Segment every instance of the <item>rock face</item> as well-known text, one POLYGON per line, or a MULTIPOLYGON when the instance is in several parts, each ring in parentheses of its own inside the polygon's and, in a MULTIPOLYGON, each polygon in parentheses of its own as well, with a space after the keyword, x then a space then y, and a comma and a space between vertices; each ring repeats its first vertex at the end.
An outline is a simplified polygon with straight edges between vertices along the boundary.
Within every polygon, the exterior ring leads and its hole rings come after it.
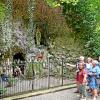
POLYGON ((6 47, 9 42, 10 42, 11 47, 17 46, 23 49, 26 49, 27 45, 27 37, 26 33, 27 35, 27 30, 25 30, 22 26, 22 22, 20 21, 16 21, 18 22, 13 22, 12 26, 13 24, 12 28, 10 27, 7 28, 6 25, 6 23, 3 24, 2 27, 4 37, 2 38, 5 38, 6 45, 6 47), (5 34, 8 33, 10 34, 5 34))
POLYGON ((14 44, 12 45, 16 45, 21 48, 25 50, 27 49, 27 41, 28 43, 27 38, 27 30, 24 29, 22 25, 22 22, 20 21, 18 21, 12 24, 15 25, 12 27, 14 27, 13 31, 14 29, 13 36, 14 44))
POLYGON ((33 50, 35 44, 34 43, 34 34, 33 36, 34 32, 33 34, 34 29, 33 24, 33 11, 32 13, 33 9, 32 11, 33 8, 31 8, 35 6, 30 3, 35 3, 31 1, 29 3, 28 0, 8 0, 4 2, 5 4, 5 15, 6 13, 5 19, 2 25, 3 41, 4 45, 3 50, 4 48, 4 53, 7 52, 8 57, 13 55, 13 53, 23 52, 26 53, 28 51, 33 50), (27 15, 29 16, 27 16, 29 20, 27 24, 28 27, 26 29, 25 24, 22 17, 25 16, 22 13, 18 15, 17 14, 15 19, 15 16, 14 16, 16 12, 18 14, 19 11, 21 12, 25 12, 23 11, 27 12, 27 15), (26 1, 25 3, 23 2, 26 1), (24 6, 22 5, 25 4, 24 6), (29 12, 28 10, 29 7, 29 12), (20 1, 22 2, 19 2, 20 1), (33 31, 30 31, 31 30, 33 31))
MULTIPOLYGON (((3 41, 5 44, 5 48, 4 46, 5 52, 4 50, 5 53, 8 52, 6 53, 10 52, 9 49, 10 47, 11 51, 11 55, 10 56, 16 55, 15 54, 20 52, 21 53, 25 54, 25 55, 29 54, 26 52, 31 49, 31 52, 33 52, 37 51, 35 47, 34 40, 32 40, 32 42, 28 36, 28 29, 25 28, 23 24, 25 24, 20 20, 18 21, 14 21, 12 25, 13 25, 12 28, 8 28, 7 29, 6 24, 5 22, 2 26, 3 36, 4 41, 3 41), (29 48, 30 42, 31 41, 31 45, 33 45, 30 49, 30 46, 29 48), (6 33, 9 32, 9 34, 6 33)), ((32 38, 32 35, 31 36, 32 38)))
MULTIPOLYGON (((79 43, 81 42, 79 41, 74 39, 74 32, 72 35, 72 29, 71 27, 69 28, 63 15, 62 14, 62 10, 63 9, 59 8, 54 9, 49 7, 44 1, 45 0, 36 0, 36 7, 34 15, 37 26, 36 26, 39 30, 40 28, 41 36, 41 40, 50 46, 51 50, 55 56, 58 54, 64 53, 64 56, 68 58, 75 58, 81 54, 83 55, 82 52, 82 48, 79 43)), ((6 36, 6 40, 9 37, 11 40, 12 42, 11 47, 15 53, 18 52, 22 52, 26 53, 25 51, 29 50, 31 54, 27 54, 30 55, 33 53, 39 52, 38 51, 37 47, 36 49, 35 46, 34 39, 34 33, 32 33, 33 35, 29 36, 28 28, 27 30, 23 25, 28 23, 26 22, 29 21, 28 7, 27 2, 29 0, 12 0, 16 3, 13 3, 13 10, 14 8, 13 15, 14 19, 13 23, 13 27, 12 28, 13 30, 10 38, 10 36, 6 36), (25 23, 23 21, 19 19, 22 15, 27 19, 24 19, 25 23), (31 46, 32 46, 32 48, 28 48, 31 46), (18 18, 19 20, 15 20, 18 18), (31 38, 32 36, 33 38, 31 38)), ((8 31, 10 30, 6 30, 6 26, 4 26, 3 29, 3 31, 8 31)), ((27 26, 29 25, 25 25, 27 26)), ((30 21, 31 23, 31 20, 30 21)))

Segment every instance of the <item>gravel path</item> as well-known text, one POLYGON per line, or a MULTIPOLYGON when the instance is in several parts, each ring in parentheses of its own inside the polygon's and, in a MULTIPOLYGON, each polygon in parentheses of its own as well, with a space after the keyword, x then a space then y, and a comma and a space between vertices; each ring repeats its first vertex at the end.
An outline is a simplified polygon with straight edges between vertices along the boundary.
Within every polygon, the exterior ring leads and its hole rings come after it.
MULTIPOLYGON (((74 91, 77 89, 68 89, 70 90, 66 90, 58 92, 46 94, 32 97, 21 99, 22 100, 79 100, 79 94, 74 93, 74 91)), ((91 96, 90 98, 89 96, 87 100, 92 100, 91 96)), ((100 100, 100 96, 96 99, 99 100, 100 100)))

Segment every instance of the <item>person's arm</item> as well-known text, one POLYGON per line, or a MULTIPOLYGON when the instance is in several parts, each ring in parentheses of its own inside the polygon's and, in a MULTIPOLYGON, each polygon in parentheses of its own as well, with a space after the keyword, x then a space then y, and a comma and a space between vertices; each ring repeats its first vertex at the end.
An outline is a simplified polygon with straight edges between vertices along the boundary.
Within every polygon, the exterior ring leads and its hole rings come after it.
POLYGON ((71 64, 67 63, 67 66, 76 67, 76 65, 71 64))
POLYGON ((100 69, 98 65, 97 70, 97 74, 100 74, 100 69))
POLYGON ((86 83, 87 79, 87 74, 84 74, 83 83, 86 83))
POLYGON ((85 70, 83 73, 84 78, 83 79, 83 84, 87 82, 87 72, 85 70))
POLYGON ((96 69, 96 73, 95 74, 96 78, 100 78, 100 68, 98 66, 96 69))

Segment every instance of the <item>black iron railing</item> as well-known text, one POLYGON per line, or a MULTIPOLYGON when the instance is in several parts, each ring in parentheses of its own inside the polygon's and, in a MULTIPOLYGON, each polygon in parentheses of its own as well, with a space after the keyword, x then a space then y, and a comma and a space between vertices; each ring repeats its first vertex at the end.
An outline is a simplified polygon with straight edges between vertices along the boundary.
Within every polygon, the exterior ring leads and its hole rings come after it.
POLYGON ((48 89, 52 87, 67 85, 68 84, 76 82, 74 80, 75 72, 76 68, 72 68, 66 65, 67 61, 64 60, 64 58, 58 59, 60 58, 49 58, 45 61, 41 60, 36 61, 35 59, 30 62, 20 62, 22 63, 15 62, 10 66, 6 66, 1 68, 2 72, 1 70, 0 85, 0 95, 2 98, 6 96, 10 96, 13 95, 30 91, 44 89, 48 89))

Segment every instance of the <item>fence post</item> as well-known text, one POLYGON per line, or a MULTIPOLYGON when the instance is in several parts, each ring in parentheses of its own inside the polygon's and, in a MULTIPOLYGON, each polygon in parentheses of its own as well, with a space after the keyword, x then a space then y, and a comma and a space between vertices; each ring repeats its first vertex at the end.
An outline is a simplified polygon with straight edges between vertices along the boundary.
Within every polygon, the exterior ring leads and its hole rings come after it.
POLYGON ((62 76, 61 74, 62 78, 62 84, 61 84, 63 87, 63 70, 64 58, 62 56, 62 74, 61 72, 62 76))
POLYGON ((32 84, 32 90, 34 90, 34 82, 35 76, 34 67, 33 62, 34 64, 34 56, 30 59, 32 59, 32 71, 33 75, 32 84))
POLYGON ((51 58, 47 57, 47 61, 48 71, 48 90, 50 87, 50 59, 51 58))

